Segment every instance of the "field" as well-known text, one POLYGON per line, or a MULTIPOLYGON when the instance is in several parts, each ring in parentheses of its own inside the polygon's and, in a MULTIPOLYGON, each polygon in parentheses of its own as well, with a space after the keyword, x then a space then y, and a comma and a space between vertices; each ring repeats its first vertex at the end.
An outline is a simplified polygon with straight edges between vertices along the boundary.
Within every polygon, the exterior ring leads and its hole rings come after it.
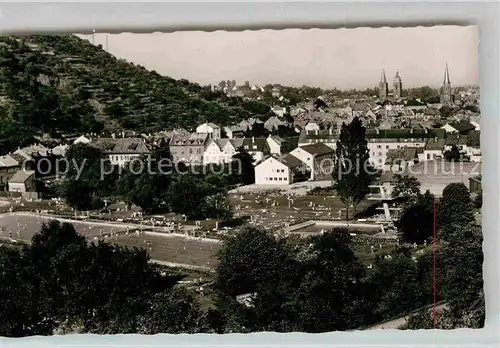
POLYGON ((181 264, 213 268, 216 264, 216 254, 222 244, 210 242, 204 242, 194 239, 189 239, 181 237, 169 236, 164 237, 144 234, 139 236, 133 235, 126 236, 122 235, 111 239, 112 243, 130 248, 135 247, 142 247, 148 250, 151 259, 181 264))
MULTIPOLYGON (((64 222, 71 222, 77 232, 91 240, 100 239, 123 246, 145 248, 149 253, 152 259, 156 260, 190 265, 195 266, 214 267, 216 259, 215 255, 221 244, 210 242, 203 242, 198 239, 167 235, 165 237, 159 236, 152 236, 145 233, 137 235, 132 231, 127 235, 127 227, 122 225, 100 223, 84 222, 61 219, 60 220, 64 222)), ((12 238, 19 241, 29 242, 35 234, 39 232, 44 222, 48 222, 51 218, 32 215, 28 213, 19 213, 15 214, 4 214, 0 215, 0 227, 1 231, 0 238, 9 239, 9 231, 12 231, 12 238), (18 234, 18 224, 21 226, 18 234)))

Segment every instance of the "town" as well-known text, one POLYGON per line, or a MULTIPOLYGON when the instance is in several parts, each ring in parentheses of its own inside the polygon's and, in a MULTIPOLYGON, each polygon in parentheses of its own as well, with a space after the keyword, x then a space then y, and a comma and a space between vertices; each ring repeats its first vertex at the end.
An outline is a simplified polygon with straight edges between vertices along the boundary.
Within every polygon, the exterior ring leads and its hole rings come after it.
MULTIPOLYGON (((0 335, 13 336, 80 332, 103 333, 167 333, 281 331, 322 332, 326 331, 386 328, 431 328, 433 324, 428 310, 437 296, 439 300, 440 328, 479 327, 485 322, 482 291, 481 211, 482 207, 479 86, 452 86, 453 67, 443 63, 443 75, 434 77, 440 88, 426 86, 405 88, 404 72, 381 69, 371 75, 381 76, 365 90, 327 90, 311 86, 259 85, 231 80, 203 87, 181 79, 177 93, 194 98, 186 103, 193 111, 221 108, 220 115, 196 117, 186 112, 182 121, 147 122, 139 109, 150 101, 160 113, 168 113, 171 95, 158 105, 151 102, 160 93, 155 89, 133 94, 130 101, 114 96, 150 78, 149 84, 172 83, 158 74, 122 61, 121 71, 137 71, 132 84, 104 81, 100 87, 77 81, 79 99, 85 100, 106 100, 105 112, 113 117, 96 119, 89 110, 72 121, 84 107, 80 103, 74 114, 60 95, 58 100, 58 111, 50 107, 47 129, 38 119, 14 120, 2 106, 0 143, 0 266, 5 269, 0 278, 2 293, 9 299, 15 285, 26 296, 33 285, 22 276, 7 285, 6 278, 19 267, 39 267, 50 264, 65 277, 41 274, 40 293, 58 309, 57 314, 37 303, 27 310, 19 299, 1 315, 0 335), (451 264, 468 272, 474 283, 458 272, 439 279, 439 294, 432 285, 432 245, 438 246, 439 272, 446 274, 451 264), (151 171, 151 164, 168 162, 168 172, 151 171), (100 278, 85 291, 78 288, 91 278, 100 278), (366 167, 353 171, 351 165, 361 159, 366 167), (40 265, 30 264, 28 258, 40 258, 40 265), (121 309, 123 301, 131 302, 129 308, 121 309), (113 297, 107 292, 122 287, 113 297)), ((2 47, 3 68, 1 77, 20 90, 3 89, 3 102, 26 97, 24 87, 10 71, 24 62, 6 53, 9 45, 40 54, 48 60, 62 55, 61 69, 76 75, 83 64, 81 57, 64 50, 92 52, 95 60, 112 59, 102 46, 72 36, 62 45, 46 39, 6 39, 2 47)), ((40 92, 60 84, 44 69, 33 80, 40 92)), ((17 99, 18 111, 22 115, 22 99, 17 99)))

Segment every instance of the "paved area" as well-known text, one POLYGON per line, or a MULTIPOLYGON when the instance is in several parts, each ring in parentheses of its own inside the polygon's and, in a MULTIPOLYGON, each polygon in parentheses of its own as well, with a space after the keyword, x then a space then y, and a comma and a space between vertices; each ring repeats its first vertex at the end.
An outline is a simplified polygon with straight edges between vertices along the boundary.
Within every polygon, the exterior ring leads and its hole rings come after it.
POLYGON ((241 193, 253 193, 278 190, 282 191, 283 194, 291 194, 301 196, 306 194, 310 190, 316 187, 327 187, 332 185, 332 180, 327 180, 325 181, 314 181, 300 182, 289 185, 259 185, 255 184, 243 186, 237 188, 230 191, 230 193, 240 194, 241 193))

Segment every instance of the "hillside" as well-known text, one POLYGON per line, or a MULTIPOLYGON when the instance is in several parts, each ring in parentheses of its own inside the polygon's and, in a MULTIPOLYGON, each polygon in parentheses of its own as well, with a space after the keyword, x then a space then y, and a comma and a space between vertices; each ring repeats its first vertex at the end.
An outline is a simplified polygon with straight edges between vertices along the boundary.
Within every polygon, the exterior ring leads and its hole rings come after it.
POLYGON ((134 130, 140 132, 149 132, 172 129, 180 127, 190 129, 202 122, 209 121, 225 125, 252 117, 267 117, 270 107, 260 102, 246 101, 236 97, 230 98, 219 92, 212 92, 209 87, 204 87, 186 80, 175 80, 113 56, 101 48, 75 36, 30 36, 26 37, 0 37, 0 119, 2 123, 0 130, 0 151, 28 140, 31 136, 45 132, 54 133, 134 130), (17 130, 15 136, 11 130, 17 130))

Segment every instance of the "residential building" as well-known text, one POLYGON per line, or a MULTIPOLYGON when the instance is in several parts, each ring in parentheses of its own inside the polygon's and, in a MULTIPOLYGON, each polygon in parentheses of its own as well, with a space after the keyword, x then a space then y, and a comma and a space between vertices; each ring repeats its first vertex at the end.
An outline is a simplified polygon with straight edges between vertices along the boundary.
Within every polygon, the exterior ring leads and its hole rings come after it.
POLYGON ((73 141, 73 144, 84 143, 82 144, 87 144, 91 142, 91 139, 86 137, 83 135, 80 136, 73 141))
POLYGON ((304 163, 292 155, 288 153, 285 157, 271 156, 264 160, 255 167, 255 183, 258 185, 288 185, 304 179, 304 176, 308 176, 307 170, 304 163))
POLYGON ((298 147, 289 153, 306 164, 308 170, 311 172, 310 177, 311 180, 316 180, 324 178, 327 175, 331 175, 333 171, 333 162, 334 150, 323 143, 316 143, 298 147))
POLYGON ((387 151, 387 155, 384 167, 384 170, 388 171, 397 172, 402 172, 410 168, 415 164, 418 163, 418 151, 423 149, 414 148, 406 147, 408 148, 394 149, 390 149, 387 151))
POLYGON ((35 171, 25 170, 21 169, 16 172, 10 179, 8 182, 8 188, 9 192, 17 192, 21 193, 32 192, 36 192, 35 175, 35 171))
POLYGON ((112 165, 113 164, 122 167, 135 158, 145 155, 150 154, 151 150, 146 145, 142 138, 99 138, 90 142, 89 145, 98 148, 103 154, 107 155, 112 165))
POLYGON ((299 136, 298 145, 299 147, 311 144, 322 143, 334 149, 336 148, 336 144, 338 139, 338 131, 335 131, 331 128, 327 130, 321 130, 311 131, 303 130, 299 136))
POLYGON ((313 131, 320 130, 320 126, 315 122, 311 122, 307 123, 304 129, 307 131, 313 131))
POLYGON ((270 153, 270 149, 266 138, 261 137, 257 138, 255 137, 251 137, 253 138, 233 139, 231 142, 237 152, 239 148, 242 148, 251 155, 253 156, 254 160, 254 164, 260 163, 264 158, 264 157, 270 153))
POLYGON ((227 137, 228 138, 232 139, 233 138, 244 137, 244 134, 246 130, 246 127, 245 129, 240 125, 232 125, 234 126, 224 127, 223 130, 227 137))
POLYGON ((201 125, 196 128, 196 133, 203 134, 208 134, 210 138, 217 139, 221 138, 221 128, 217 125, 213 123, 209 122, 201 125))
POLYGON ((218 164, 231 162, 234 155, 237 151, 233 143, 232 139, 208 139, 203 155, 203 163, 206 164, 214 163, 218 164))
POLYGON ((10 179, 14 176, 16 172, 22 169, 22 163, 24 162, 24 158, 17 158, 16 160, 16 155, 5 155, 0 157, 0 191, 7 191, 7 184, 10 179))
POLYGON ((271 154, 281 154, 282 145, 284 144, 285 140, 284 140, 278 136, 275 136, 269 135, 267 139, 267 141, 269 148, 271 154))
POLYGON ((464 120, 448 123, 441 127, 443 129, 448 133, 453 133, 468 134, 469 132, 477 130, 475 125, 474 125, 468 121, 464 120))
POLYGON ((421 156, 419 156, 419 161, 426 161, 442 159, 445 146, 445 139, 436 137, 432 139, 428 139, 425 145, 423 152, 421 156))
POLYGON ((264 122, 264 127, 267 131, 275 133, 280 133, 278 132, 282 131, 289 126, 287 122, 283 120, 276 116, 271 116, 268 120, 264 122))
POLYGON ((276 106, 275 106, 271 108, 271 111, 277 115, 279 117, 283 117, 286 112, 286 107, 276 106))
POLYGON ((199 165, 203 163, 205 148, 209 135, 205 133, 192 133, 194 134, 183 135, 181 134, 173 136, 170 142, 169 147, 173 162, 175 163, 182 162, 188 165, 199 165))
POLYGON ((427 140, 436 136, 435 132, 426 128, 424 129, 403 129, 383 130, 377 129, 366 129, 366 138, 368 142, 368 147, 370 154, 370 162, 377 168, 383 168, 387 159, 387 154, 389 150, 393 150, 407 148, 424 148, 427 140))

